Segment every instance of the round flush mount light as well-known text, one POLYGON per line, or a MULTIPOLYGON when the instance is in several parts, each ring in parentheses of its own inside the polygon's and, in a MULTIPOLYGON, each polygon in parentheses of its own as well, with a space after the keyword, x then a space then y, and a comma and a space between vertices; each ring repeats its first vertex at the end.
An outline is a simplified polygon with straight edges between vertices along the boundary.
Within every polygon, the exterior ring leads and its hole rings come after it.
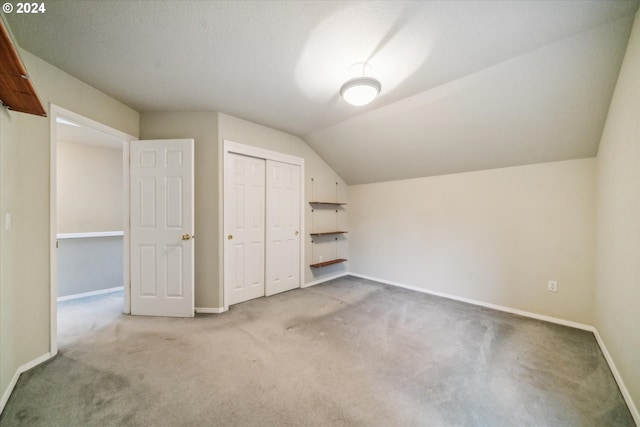
POLYGON ((340 90, 340 95, 349 103, 355 106, 362 106, 367 104, 374 100, 379 94, 381 89, 381 85, 379 81, 370 77, 358 77, 353 79, 352 79, 343 84, 340 90))

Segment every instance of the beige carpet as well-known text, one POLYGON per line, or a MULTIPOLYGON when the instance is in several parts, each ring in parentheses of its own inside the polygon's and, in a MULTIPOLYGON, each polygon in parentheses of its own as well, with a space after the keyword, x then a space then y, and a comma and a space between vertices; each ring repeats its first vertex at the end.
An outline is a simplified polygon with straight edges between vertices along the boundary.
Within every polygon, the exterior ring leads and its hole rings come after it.
POLYGON ((59 356, 22 376, 0 419, 0 426, 496 426, 634 426, 633 421, 592 333, 520 317, 350 277, 233 306, 230 312, 220 315, 201 315, 193 319, 148 318, 119 315, 105 325, 85 328, 91 334, 74 336, 61 349, 59 356))

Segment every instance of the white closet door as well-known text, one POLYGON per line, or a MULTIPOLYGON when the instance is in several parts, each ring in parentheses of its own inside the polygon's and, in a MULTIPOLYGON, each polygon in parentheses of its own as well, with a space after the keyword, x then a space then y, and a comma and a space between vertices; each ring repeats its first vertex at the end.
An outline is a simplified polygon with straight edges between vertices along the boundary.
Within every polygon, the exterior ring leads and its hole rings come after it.
POLYGON ((224 266, 224 280, 229 305, 260 297, 265 295, 265 162, 266 160, 230 153, 225 166, 225 182, 224 227, 225 231, 224 266))
POLYGON ((266 295, 271 295, 300 287, 300 230, 300 166, 275 161, 267 160, 266 167, 267 204, 266 227, 266 295))

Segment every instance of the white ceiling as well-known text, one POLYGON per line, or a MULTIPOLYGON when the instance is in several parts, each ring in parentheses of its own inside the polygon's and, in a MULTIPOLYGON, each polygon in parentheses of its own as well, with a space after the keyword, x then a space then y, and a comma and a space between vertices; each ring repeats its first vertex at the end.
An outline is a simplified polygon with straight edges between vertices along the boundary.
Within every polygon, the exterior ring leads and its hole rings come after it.
POLYGON ((45 15, 6 15, 18 43, 27 50, 141 112, 150 111, 219 111, 301 136, 350 184, 373 182, 594 156, 597 148, 638 1, 418 1, 414 2, 244 1, 128 1, 124 2, 64 1, 47 2, 45 15), (349 66, 362 60, 371 64, 371 75, 382 81, 382 95, 367 107, 352 107, 339 98, 339 88, 349 77, 349 66))

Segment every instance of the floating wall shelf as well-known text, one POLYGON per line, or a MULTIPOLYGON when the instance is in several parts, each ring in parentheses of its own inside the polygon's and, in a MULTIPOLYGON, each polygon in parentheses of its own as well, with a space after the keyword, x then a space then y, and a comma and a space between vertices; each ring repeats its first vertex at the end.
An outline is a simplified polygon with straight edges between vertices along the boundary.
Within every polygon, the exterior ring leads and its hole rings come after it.
POLYGON ((339 206, 343 206, 347 205, 347 203, 333 202, 324 202, 316 201, 312 201, 308 203, 314 205, 320 205, 339 206))
POLYGON ((331 265, 341 263, 347 261, 347 259, 336 259, 332 260, 311 264, 310 267, 315 268, 320 268, 331 265))
POLYGON ((347 233, 349 232, 345 231, 328 231, 326 232, 313 232, 309 234, 312 236, 318 236, 337 235, 347 233))
POLYGON ((341 257, 339 248, 346 232, 338 219, 346 210, 342 207, 348 204, 346 203, 337 201, 341 199, 338 191, 339 187, 339 183, 335 181, 335 193, 331 194, 333 189, 326 185, 318 187, 318 183, 311 177, 312 191, 311 197, 315 200, 309 202, 311 209, 311 229, 314 230, 310 232, 312 247, 312 263, 310 267, 315 269, 345 262, 348 260, 341 257), (323 231, 315 231, 315 226, 323 231), (315 193, 314 190, 321 190, 315 193), (332 199, 336 201, 328 201, 332 199))

